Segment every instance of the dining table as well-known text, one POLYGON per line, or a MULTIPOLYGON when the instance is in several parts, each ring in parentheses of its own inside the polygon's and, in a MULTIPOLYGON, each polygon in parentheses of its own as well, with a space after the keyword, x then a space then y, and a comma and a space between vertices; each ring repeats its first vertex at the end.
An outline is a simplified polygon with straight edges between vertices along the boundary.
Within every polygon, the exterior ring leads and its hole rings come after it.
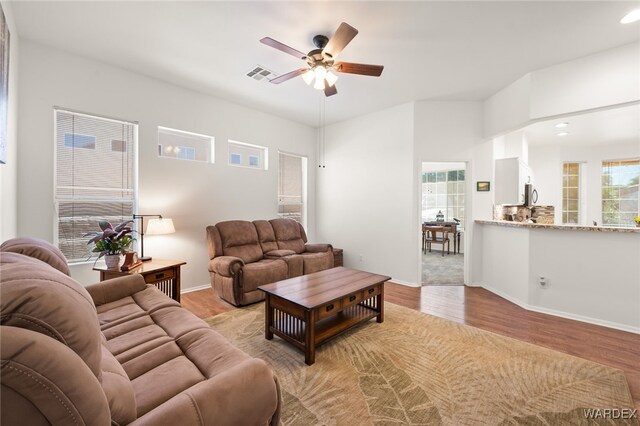
POLYGON ((460 253, 460 235, 461 233, 458 229, 459 223, 454 221, 428 221, 422 223, 422 249, 424 254, 426 247, 426 243, 425 239, 426 235, 426 228, 432 226, 445 227, 449 228, 449 232, 453 235, 454 254, 460 253))

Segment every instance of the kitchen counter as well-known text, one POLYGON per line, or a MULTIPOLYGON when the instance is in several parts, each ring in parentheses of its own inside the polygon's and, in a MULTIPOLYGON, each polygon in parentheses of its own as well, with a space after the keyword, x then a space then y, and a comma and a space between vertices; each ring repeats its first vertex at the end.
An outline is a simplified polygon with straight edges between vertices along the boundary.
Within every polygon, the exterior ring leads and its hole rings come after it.
POLYGON ((474 224, 474 238, 481 259, 478 283, 490 291, 527 309, 640 334, 640 228, 624 228, 534 224, 495 220, 477 220, 474 224))
POLYGON ((549 224, 542 224, 519 222, 496 220, 475 220, 475 223, 482 224, 517 228, 540 229, 548 229, 561 230, 576 231, 599 232, 630 233, 636 233, 640 234, 640 227, 626 227, 622 228, 618 227, 594 226, 567 225, 549 224))

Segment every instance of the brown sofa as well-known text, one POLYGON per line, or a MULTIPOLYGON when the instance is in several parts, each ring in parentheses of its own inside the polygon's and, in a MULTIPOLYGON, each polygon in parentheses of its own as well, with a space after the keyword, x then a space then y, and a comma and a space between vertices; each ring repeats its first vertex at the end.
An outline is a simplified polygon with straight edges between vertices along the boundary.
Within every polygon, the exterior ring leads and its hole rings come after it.
POLYGON ((113 279, 85 288, 70 278, 64 257, 56 248, 45 242, 29 239, 9 240, 0 247, 0 279, 1 425, 73 424, 78 425, 170 424, 175 425, 261 425, 278 423, 281 400, 277 381, 271 369, 261 360, 255 359, 233 346, 206 324, 137 275, 113 279))
POLYGON ((236 306, 251 304, 264 299, 264 293, 258 290, 259 286, 281 280, 328 269, 333 267, 333 250, 331 244, 307 244, 307 237, 302 225, 292 219, 274 219, 269 221, 259 220, 251 222, 238 220, 222 222, 206 228, 210 261, 209 266, 212 287, 220 297, 236 306))

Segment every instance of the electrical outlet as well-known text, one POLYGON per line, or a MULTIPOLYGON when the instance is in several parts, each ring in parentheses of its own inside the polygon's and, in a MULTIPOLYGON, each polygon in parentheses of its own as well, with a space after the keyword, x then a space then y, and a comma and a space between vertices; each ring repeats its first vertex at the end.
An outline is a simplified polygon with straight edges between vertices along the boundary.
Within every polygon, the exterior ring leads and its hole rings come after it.
POLYGON ((538 283, 541 288, 544 289, 548 288, 549 283, 548 282, 547 278, 543 276, 539 276, 538 279, 538 283))
POLYGON ((363 260, 363 254, 360 254, 359 257, 359 261, 362 262, 363 260))

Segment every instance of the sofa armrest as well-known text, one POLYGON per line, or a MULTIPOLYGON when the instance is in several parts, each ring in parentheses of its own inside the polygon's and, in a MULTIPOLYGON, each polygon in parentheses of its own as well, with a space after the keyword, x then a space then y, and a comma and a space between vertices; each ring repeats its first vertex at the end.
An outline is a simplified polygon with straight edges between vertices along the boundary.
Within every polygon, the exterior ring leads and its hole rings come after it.
POLYGON ((280 258, 287 256, 294 255, 296 254, 296 252, 292 250, 273 250, 266 253, 265 254, 265 258, 271 259, 280 258))
POLYGON ((268 424, 277 425, 280 411, 281 400, 279 386, 273 373, 263 360, 248 359, 213 377, 197 384, 179 394, 137 419, 131 425, 175 424, 188 425, 231 425, 248 424, 261 425, 268 424))
POLYGON ((133 274, 107 280, 85 287, 89 293, 93 300, 95 305, 97 306, 112 302, 132 295, 146 288, 146 284, 142 275, 138 274, 133 274))
POLYGON ((210 272, 214 272, 223 276, 227 277, 231 277, 235 276, 238 272, 244 265, 244 261, 238 257, 228 256, 220 256, 214 258, 210 260, 208 268, 210 272))
POLYGON ((318 243, 314 244, 305 244, 305 251, 311 253, 319 253, 323 252, 332 251, 332 245, 330 244, 318 243))

